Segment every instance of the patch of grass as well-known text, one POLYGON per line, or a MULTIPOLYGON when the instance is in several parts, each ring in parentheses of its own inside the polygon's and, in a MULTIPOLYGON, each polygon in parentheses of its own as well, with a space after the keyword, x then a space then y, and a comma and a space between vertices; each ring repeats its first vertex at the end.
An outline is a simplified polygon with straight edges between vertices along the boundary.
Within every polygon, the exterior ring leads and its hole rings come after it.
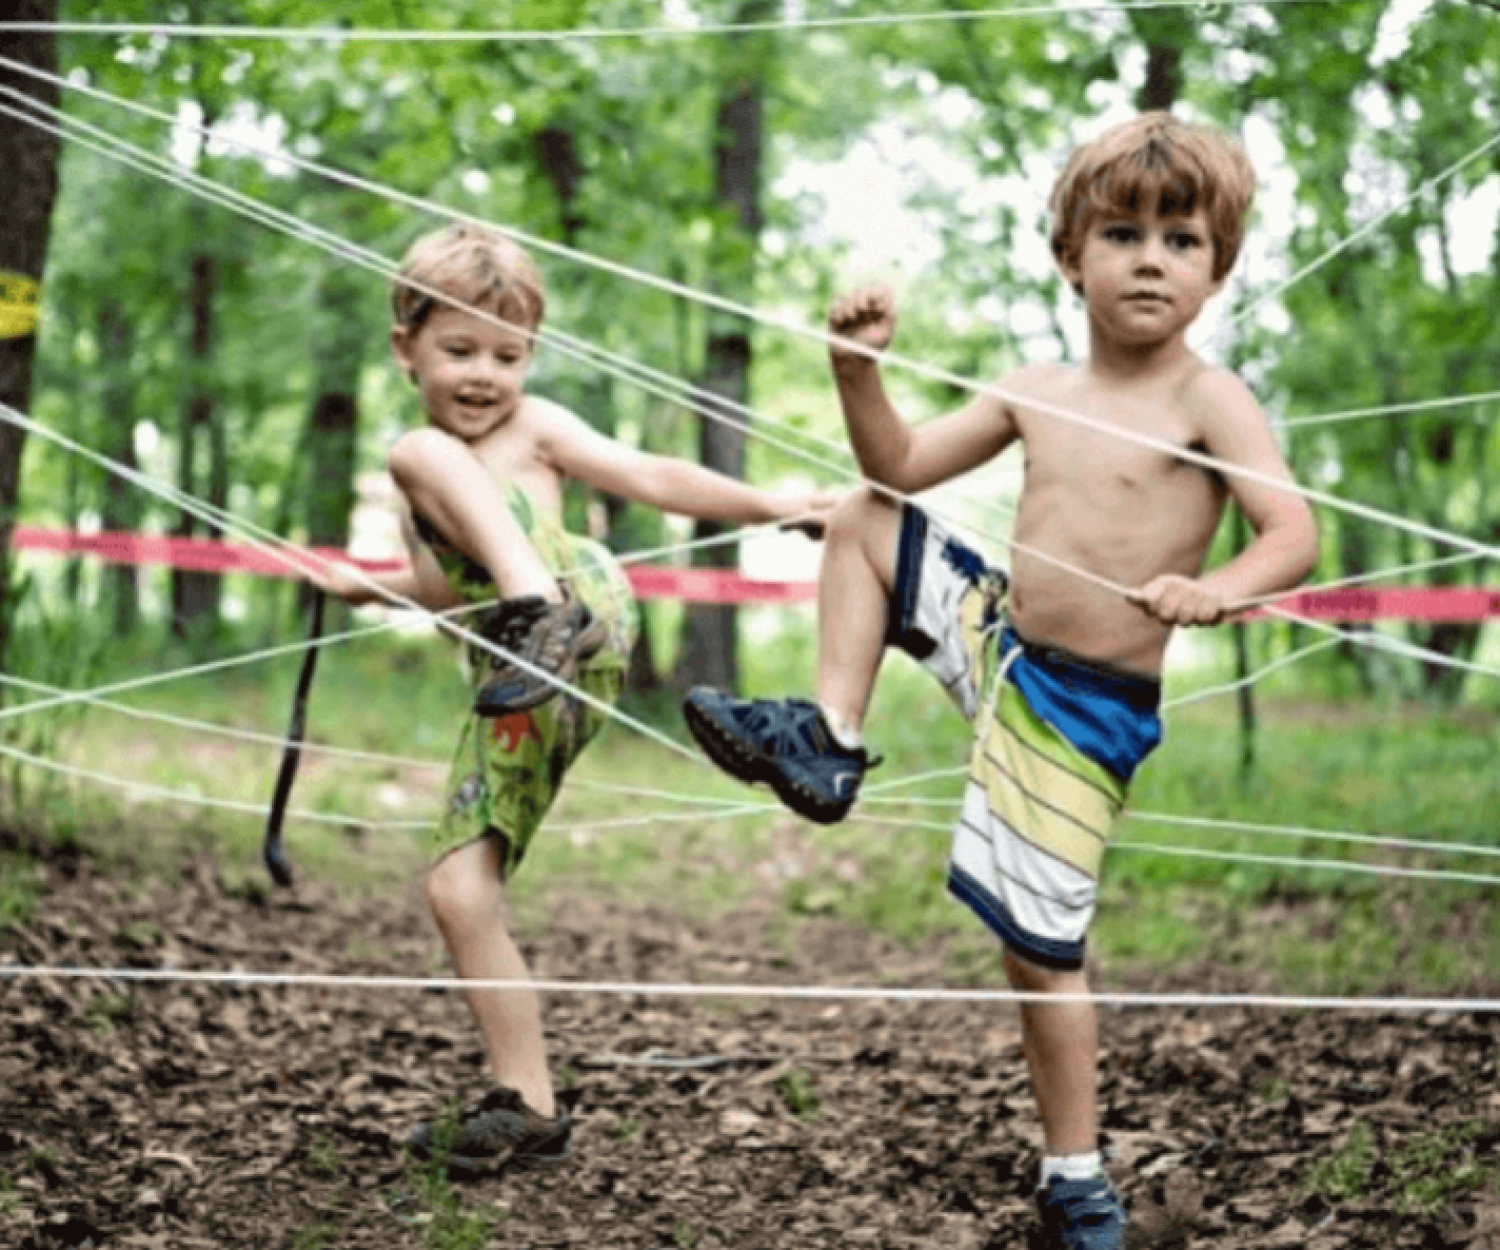
POLYGON ((334 1245, 342 1230, 339 1224, 329 1221, 321 1221, 304 1228, 297 1233, 292 1242, 292 1250, 325 1250, 334 1245))
POLYGON ((811 1123, 817 1120, 821 1114, 821 1102, 813 1087, 813 1078, 806 1072, 800 1069, 791 1069, 780 1076, 776 1083, 777 1092, 788 1109, 797 1119, 805 1123, 811 1123))
POLYGON ((1358 1198, 1366 1192, 1377 1156, 1373 1132, 1365 1121, 1359 1119, 1351 1128, 1344 1141, 1332 1155, 1318 1161, 1304 1184, 1306 1191, 1335 1201, 1358 1198))
POLYGON ((130 1018, 134 1009, 134 1003, 129 995, 106 992, 98 992, 90 998, 87 1009, 87 1015, 91 1029, 97 1036, 104 1037, 111 1033, 116 1024, 130 1018))
POLYGON ((621 1119, 614 1125, 613 1132, 616 1138, 624 1143, 632 1142, 640 1135, 644 1127, 643 1122, 636 1118, 626 1117, 621 1119))
POLYGON ((467 1210, 446 1173, 462 1109, 456 1102, 448 1107, 436 1127, 433 1156, 424 1163, 412 1159, 408 1165, 408 1180, 423 1211, 411 1221, 421 1227, 424 1250, 485 1250, 489 1245, 497 1214, 491 1209, 467 1210))
POLYGON ((689 1222, 679 1219, 674 1225, 672 1235, 674 1244, 685 1250, 691 1250, 698 1244, 699 1234, 689 1222))
POLYGON ((35 914, 42 888, 43 876, 39 865, 32 859, 19 853, 0 851, 0 931, 10 927, 18 927, 29 923, 35 914))
POLYGON ((1475 1142, 1485 1130, 1483 1122, 1475 1120, 1416 1137, 1391 1155, 1388 1162, 1396 1192, 1396 1208, 1404 1214, 1423 1212, 1430 1213, 1446 1206, 1458 1192, 1482 1188, 1493 1180, 1500 1179, 1500 1162, 1493 1157, 1483 1158, 1476 1153, 1475 1142))
POLYGON ((327 1135, 320 1135, 309 1147, 307 1155, 307 1167, 316 1174, 328 1178, 336 1176, 341 1169, 341 1162, 336 1145, 327 1135))

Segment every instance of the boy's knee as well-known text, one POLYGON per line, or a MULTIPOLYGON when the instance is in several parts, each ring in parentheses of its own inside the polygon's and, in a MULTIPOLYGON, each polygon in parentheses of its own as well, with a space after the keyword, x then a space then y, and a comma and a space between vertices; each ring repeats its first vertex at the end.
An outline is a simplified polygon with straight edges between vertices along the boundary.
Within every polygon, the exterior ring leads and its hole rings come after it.
POLYGON ((388 461, 389 471, 398 484, 404 487, 413 481, 440 471, 442 466, 462 445, 447 432, 431 427, 408 430, 398 438, 390 450, 388 461))
POLYGON ((887 496, 868 487, 862 487, 852 491, 837 505, 828 518, 826 540, 832 543, 851 540, 862 541, 869 537, 873 528, 892 523, 897 516, 898 503, 887 496))
POLYGON ((476 872, 468 857, 458 854, 450 854, 436 864, 428 873, 424 886, 425 899, 432 914, 440 920, 459 921, 482 914, 494 908, 500 892, 499 880, 488 880, 480 873, 476 872))
POLYGON ((1037 993, 1079 992, 1087 988, 1086 976, 1082 969, 1066 969, 1050 968, 1030 961, 1007 945, 1003 952, 1003 965, 1008 981, 1016 989, 1037 993))

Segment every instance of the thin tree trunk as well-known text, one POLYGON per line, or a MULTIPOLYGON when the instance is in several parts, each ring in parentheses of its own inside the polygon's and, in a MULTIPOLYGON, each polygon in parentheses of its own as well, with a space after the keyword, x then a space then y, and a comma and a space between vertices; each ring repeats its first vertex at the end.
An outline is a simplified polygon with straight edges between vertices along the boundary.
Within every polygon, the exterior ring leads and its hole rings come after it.
MULTIPOLYGON (((58 140, 52 135, 14 119, 0 118, 0 168, 6 171, 5 213, 0 214, 0 280, 5 281, 6 303, 24 302, 41 282, 57 185, 58 140)), ((0 422, 0 666, 4 666, 12 622, 10 543, 19 500, 20 472, 26 436, 9 422, 0 422)), ((0 402, 18 411, 29 410, 35 332, 19 332, 0 339, 0 402)), ((6 35, 6 53, 11 59, 51 72, 56 72, 55 40, 50 33, 6 35)), ((0 15, 9 20, 56 22, 56 0, 3 0, 0 15)), ((57 89, 0 70, 0 83, 22 89, 54 106, 57 102, 57 89)))
MULTIPOLYGON (((208 496, 209 502, 221 507, 227 502, 227 460, 222 428, 216 428, 214 399, 208 385, 214 344, 214 292, 217 274, 216 260, 210 253, 199 251, 190 260, 189 310, 191 319, 188 394, 182 413, 177 472, 177 489, 196 497, 208 496), (199 459, 208 459, 207 473, 200 472, 199 459), (208 490, 199 488, 206 477, 208 490)), ((218 618, 220 577, 216 574, 174 569, 172 584, 172 627, 175 634, 184 637, 214 629, 218 618)), ((179 537, 193 537, 201 532, 196 517, 184 510, 173 532, 179 537)))
MULTIPOLYGON (((715 196, 720 206, 731 214, 737 228, 720 251, 716 271, 721 291, 744 302, 753 302, 756 252, 763 220, 760 195, 762 178, 764 85, 760 66, 764 50, 751 40, 740 46, 723 80, 716 118, 715 151, 715 196)), ((681 688, 702 684, 738 690, 737 611, 733 606, 693 605, 687 610, 676 680, 681 688)), ((747 403, 753 350, 749 329, 744 320, 717 313, 709 315, 702 387, 712 394, 741 405, 747 403)), ((737 478, 744 478, 745 432, 705 415, 700 416, 700 458, 703 465, 737 478)), ((738 554, 731 548, 714 546, 698 550, 694 562, 710 567, 735 567, 738 554)), ((746 0, 736 12, 736 22, 762 21, 773 8, 764 0, 746 0)), ((694 536, 703 540, 726 532, 723 524, 699 521, 694 536)))
MULTIPOLYGON (((119 301, 107 295, 99 308, 99 333, 104 352, 106 374, 101 394, 102 415, 101 446, 104 454, 134 471, 138 466, 135 448, 135 414, 130 362, 134 350, 130 323, 119 301)), ((122 637, 134 632, 140 621, 139 571, 131 564, 108 564, 103 575, 105 597, 114 633, 122 637)), ((103 528, 108 531, 134 531, 139 527, 141 514, 139 489, 111 473, 104 479, 104 497, 101 511, 103 528)))

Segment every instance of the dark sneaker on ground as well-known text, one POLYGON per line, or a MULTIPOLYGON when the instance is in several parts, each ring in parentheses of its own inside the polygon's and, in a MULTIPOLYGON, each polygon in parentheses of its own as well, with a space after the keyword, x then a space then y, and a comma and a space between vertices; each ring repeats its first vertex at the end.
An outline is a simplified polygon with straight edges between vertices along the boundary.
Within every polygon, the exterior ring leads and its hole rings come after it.
POLYGON ((768 783, 786 806, 809 820, 830 825, 844 819, 855 801, 864 773, 880 762, 861 747, 849 749, 836 740, 818 704, 803 700, 742 700, 704 686, 691 691, 682 705, 686 722, 695 739, 714 763, 740 781, 768 783))
POLYGON ((1044 1186, 1036 1191, 1036 1200, 1043 1227, 1042 1245, 1048 1250, 1119 1250, 1124 1244, 1127 1216, 1119 1195, 1107 1177, 1102 1174, 1086 1180, 1071 1180, 1053 1174, 1044 1186))
POLYGON ((499 1085, 463 1109, 456 1125, 451 1128, 440 1123, 422 1122, 413 1129, 407 1141, 412 1153, 422 1160, 446 1159, 448 1172, 459 1175, 483 1175, 507 1168, 526 1169, 558 1165, 569 1159, 572 1121, 568 1110, 561 1110, 556 1118, 542 1116, 527 1105, 516 1090, 499 1085))
MULTIPOLYGON (((549 603, 538 595, 502 600, 481 629, 482 635, 532 666, 566 683, 573 681, 578 663, 597 653, 608 640, 608 627, 585 606, 571 602, 549 603)), ((560 687, 503 656, 489 655, 490 674, 476 695, 475 710, 480 716, 497 717, 535 707, 558 693, 560 687)))

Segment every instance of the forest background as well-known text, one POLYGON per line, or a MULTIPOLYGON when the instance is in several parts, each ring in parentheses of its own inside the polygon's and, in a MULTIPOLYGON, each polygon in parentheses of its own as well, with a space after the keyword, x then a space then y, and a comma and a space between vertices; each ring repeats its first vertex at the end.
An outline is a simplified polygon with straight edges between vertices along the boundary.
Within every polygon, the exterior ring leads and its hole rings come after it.
MULTIPOLYGON (((1025 358, 1076 359, 1080 348, 1075 301, 1052 269, 1044 246, 1046 193, 1061 157, 1080 138, 1140 107, 1168 107, 1241 133, 1261 167, 1255 240, 1204 337, 1206 351, 1244 373, 1275 421, 1299 481, 1477 543, 1500 543, 1500 16, 1486 1, 1092 6, 1006 17, 973 4, 900 19, 857 3, 820 9, 763 0, 666 8, 595 0, 535 0, 505 7, 504 29, 564 37, 430 41, 0 33, 0 56, 57 67, 67 91, 0 64, 0 85, 391 261, 440 216, 299 170, 236 140, 356 176, 526 233, 568 252, 540 256, 551 292, 548 328, 701 389, 641 388, 626 370, 540 351, 532 384, 616 437, 763 482, 848 480, 822 344, 586 263, 587 256, 816 329, 831 298, 856 280, 891 280, 902 296, 901 352, 949 374, 987 380, 1025 358), (751 407, 755 430, 818 458, 818 464, 705 417, 705 394, 751 407), (168 123, 77 88, 160 109, 168 123)), ((5 343, 0 392, 42 426, 297 542, 394 550, 383 457, 395 436, 420 417, 386 350, 388 281, 74 142, 57 142, 13 112, 0 119, 13 170, 57 161, 55 203, 44 178, 7 178, 1 266, 42 279, 40 327, 5 343)), ((1469 983, 1495 964, 1494 935, 1458 948, 1442 939, 1454 918, 1484 904, 1484 882, 1306 871, 1311 857, 1401 867, 1416 861, 1401 847, 1286 835, 1267 856, 1266 829, 1316 827, 1500 847, 1488 815, 1500 795, 1496 627, 1395 621, 1351 630, 1357 637, 1304 654, 1322 636, 1267 621, 1196 636, 1173 675, 1174 694, 1275 669, 1237 696, 1183 707, 1168 751, 1143 780, 1140 808, 1240 823, 1216 836, 1210 853, 1123 855, 1112 888, 1148 892, 1155 922, 1104 935, 1121 956, 1268 959, 1265 942, 1227 940, 1239 904, 1316 900, 1307 923, 1286 931, 1279 972, 1322 987, 1469 983), (1428 660, 1361 643, 1358 633, 1428 649, 1428 660)), ((36 687, 79 689, 297 638, 306 611, 293 583, 8 554, 0 638, 12 712, 36 687)), ((252 876, 254 818, 160 803, 141 783, 227 802, 257 801, 272 759, 157 723, 124 733, 119 710, 69 705, 1 721, 9 819, 51 835, 143 853, 221 841, 252 876), (130 774, 125 797, 56 767, 100 767, 130 774)), ((722 880, 695 882, 708 899, 732 896, 739 867, 792 836, 796 853, 778 881, 793 914, 837 911, 908 935, 950 924, 933 840, 725 831, 712 821, 690 836, 726 839, 722 880)), ((674 692, 702 680, 750 689, 808 686, 811 616, 787 610, 651 604, 627 708, 676 734, 674 692)), ((459 697, 446 647, 417 629, 331 651, 315 695, 315 732, 346 747, 442 756, 459 697)), ((13 524, 183 534, 209 533, 202 521, 12 424, 0 442, 0 506, 13 524)), ((1480 585, 1484 564, 1414 533, 1321 509, 1321 582, 1430 565, 1380 583, 1480 585)), ((130 698, 136 713, 188 715, 275 735, 296 659, 167 684, 130 698)), ((371 776, 314 764, 301 793, 338 831, 429 819, 437 785, 402 763, 371 776)), ((327 6, 252 2, 6 5, 9 18, 326 27, 327 6)), ((896 667, 871 734, 890 743, 894 774, 961 761, 962 730, 907 669, 896 667)), ((569 511, 622 552, 714 537, 581 490, 569 511)), ((494 6, 339 5, 347 29, 489 31, 494 6)), ((617 883, 661 870, 660 858, 627 837, 576 834, 547 853, 617 883)), ((617 730, 598 776, 665 778, 723 798, 718 782, 617 730)), ((993 505, 1014 497, 1018 466, 1008 461, 943 498, 996 533, 993 505)), ((892 373, 911 413, 937 414, 963 391, 931 377, 892 373)), ((30 906, 23 853, 8 860, 6 907, 30 906)), ((348 871, 348 840, 332 832, 314 860, 348 871)), ((693 560, 735 564, 734 547, 706 547, 693 560)), ((1244 540, 1227 520, 1215 559, 1244 540)))

